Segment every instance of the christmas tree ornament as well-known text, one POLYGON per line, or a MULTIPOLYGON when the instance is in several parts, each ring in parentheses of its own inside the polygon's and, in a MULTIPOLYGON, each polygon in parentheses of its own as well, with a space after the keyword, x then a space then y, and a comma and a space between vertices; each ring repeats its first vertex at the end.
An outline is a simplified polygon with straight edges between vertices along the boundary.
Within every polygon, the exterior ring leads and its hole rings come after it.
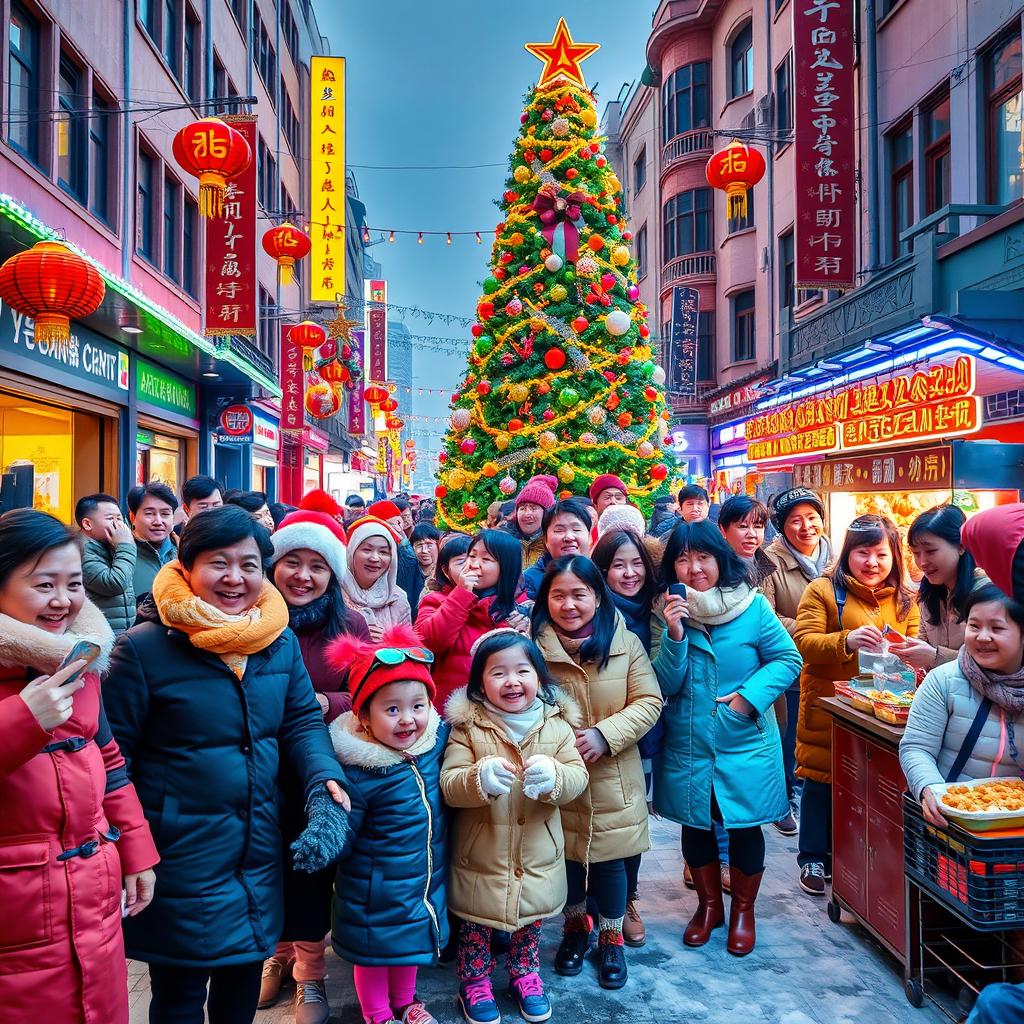
POLYGON ((668 467, 663 463, 658 463, 651 466, 650 471, 650 476, 653 480, 660 481, 665 480, 668 474, 668 467))
POLYGON ((637 453, 643 458, 649 458, 654 455, 655 449, 654 447, 649 441, 642 441, 637 448, 637 453))
POLYGON ((584 315, 579 315, 570 323, 574 331, 578 334, 582 334, 589 326, 589 320, 584 315))
POLYGON ((640 366, 641 374, 647 379, 653 379, 656 368, 655 364, 649 360, 645 360, 640 366))
POLYGON ((504 282, 507 277, 507 272, 505 268, 500 265, 493 270, 493 277, 499 282, 504 282))
POLYGON ((447 452, 441 451, 438 455, 438 459, 439 463, 443 465, 447 461, 448 457, 447 452))
POLYGON ((600 280, 602 288, 606 292, 610 291, 617 285, 617 279, 614 274, 607 272, 602 275, 600 280))
POLYGON ((611 262, 616 266, 621 267, 625 266, 629 262, 630 256, 629 249, 624 246, 619 246, 612 250, 610 258, 611 262))
POLYGON ((517 433, 524 428, 524 424, 522 420, 518 418, 513 418, 509 420, 507 427, 509 433, 517 433))
POLYGON ((483 335, 475 342, 475 351, 477 355, 482 357, 487 355, 492 351, 493 345, 493 339, 487 335, 483 335))
POLYGON ((576 279, 575 271, 568 269, 562 275, 562 280, 565 284, 570 285, 574 283, 576 279))
POLYGON ((595 158, 595 163, 598 168, 604 168, 607 163, 607 159, 602 155, 600 155, 595 158))
POLYGON ((554 302, 560 302, 564 301, 568 294, 567 290, 562 284, 556 284, 551 288, 550 293, 551 297, 554 302))
POLYGON ((545 395, 549 393, 551 389, 551 385, 546 381, 541 380, 537 385, 536 389, 539 395, 545 395))
POLYGON ((545 450, 552 450, 557 446, 558 442, 557 436, 553 431, 546 430, 541 433, 538 438, 538 443, 541 448, 545 450))
POLYGON ((551 253, 544 261, 545 268, 551 273, 555 273, 559 271, 563 265, 563 259, 556 253, 551 253))
POLYGON ((512 495, 517 489, 517 485, 516 481, 513 477, 506 475, 499 483, 499 489, 503 495, 512 495))
POLYGON ((648 327, 644 322, 639 325, 638 332, 641 337, 645 339, 649 337, 650 331, 648 327))
POLYGON ((631 320, 628 314, 621 310, 616 309, 609 313, 605 320, 605 326, 609 334, 617 337, 625 335, 629 331, 631 324, 631 320))
POLYGON ((565 172, 565 178, 568 180, 574 180, 579 176, 579 171, 574 167, 568 167, 565 172))
POLYGON ((592 234, 588 239, 587 243, 590 249, 595 252, 600 252, 605 246, 605 241, 600 235, 592 234))
POLYGON ((589 277, 595 274, 598 269, 598 265, 595 260, 588 256, 584 256, 577 261, 576 268, 578 274, 583 277, 589 277))
POLYGON ((482 380, 477 385, 477 392, 481 397, 485 397, 490 394, 492 387, 491 383, 486 380, 482 380))
POLYGON ((570 465, 563 463, 558 469, 557 474, 558 478, 562 483, 569 484, 574 480, 576 475, 575 471, 570 465))
POLYGON ((631 302, 636 302, 639 297, 639 290, 636 285, 630 284, 627 289, 627 296, 631 302))
POLYGON ((545 353, 544 360, 545 366, 552 371, 556 371, 561 369, 565 366, 566 360, 566 353, 561 349, 556 347, 552 347, 545 353))
POLYGON ((513 253, 506 251, 501 254, 500 258, 501 264, 507 264, 511 263, 514 259, 513 253))
POLYGON ((502 355, 501 360, 502 365, 506 367, 510 367, 514 362, 514 358, 512 354, 507 352, 502 355))
POLYGON ((492 478, 497 474, 499 467, 493 462, 486 462, 482 469, 483 475, 487 478, 492 478))
POLYGON ((494 316, 494 304, 489 300, 481 300, 478 304, 477 309, 478 315, 481 320, 487 320, 494 316))
POLYGON ((509 434, 502 431, 499 431, 494 437, 495 447, 500 451, 505 451, 508 447, 510 443, 510 439, 509 434))
POLYGON ((547 422, 549 422, 554 419, 556 414, 554 410, 550 408, 543 410, 542 419, 547 422))
POLYGON ((463 470, 456 468, 450 471, 448 475, 448 482, 450 486, 458 490, 462 489, 467 484, 467 476, 463 470))
POLYGON ((562 117, 558 117, 551 122, 551 132, 557 137, 561 138, 569 134, 571 127, 568 121, 562 117))
POLYGON ((656 402, 659 397, 659 393, 657 389, 652 386, 645 387, 643 394, 645 398, 648 402, 656 402))
POLYGON ((469 427, 472 418, 470 410, 461 408, 454 410, 450 418, 450 422, 453 429, 457 431, 463 431, 469 427))
POLYGON ((475 519, 479 513, 479 508, 476 502, 471 500, 466 502, 462 507, 463 513, 466 518, 470 520, 475 519))
POLYGON ((466 438, 461 441, 459 446, 462 453, 467 455, 471 455, 475 452, 477 445, 476 441, 472 438, 466 438))
POLYGON ((578 403, 580 398, 578 391, 571 387, 565 387, 560 392, 558 398, 559 404, 565 408, 570 408, 578 403))
POLYGON ((663 386, 666 380, 666 372, 662 366, 655 366, 651 376, 653 383, 659 387, 663 386))
POLYGON ((524 383, 514 383, 508 387, 509 398, 516 404, 520 404, 526 401, 529 396, 529 388, 524 383))
POLYGON ((580 435, 580 443, 586 446, 591 447, 596 445, 599 443, 597 435, 590 431, 587 431, 580 435))
POLYGON ((595 426, 600 426, 604 424, 607 418, 606 410, 599 406, 594 406, 589 409, 587 413, 587 417, 590 423, 595 426))
POLYGON ((435 497, 439 499, 444 499, 448 494, 448 488, 442 484, 438 484, 434 490, 435 497))
POLYGON ((492 275, 486 278, 483 283, 483 288, 486 294, 492 294, 500 289, 500 284, 496 277, 492 275))
POLYGON ((627 411, 620 414, 617 418, 617 422, 620 428, 624 429, 628 427, 632 424, 633 418, 632 413, 627 411))
POLYGON ((588 128, 592 128, 596 127, 597 121, 597 117, 596 112, 586 107, 580 114, 580 119, 583 125, 588 128))
POLYGON ((506 314, 511 317, 517 317, 522 314, 523 306, 522 301, 518 298, 513 298, 506 304, 505 309, 506 314))
POLYGON ((523 184, 529 181, 532 173, 529 167, 522 165, 517 165, 513 173, 513 177, 517 183, 523 184))
POLYGON ((608 396, 605 403, 606 407, 609 411, 614 411, 619 405, 621 401, 619 394, 613 391, 608 396))

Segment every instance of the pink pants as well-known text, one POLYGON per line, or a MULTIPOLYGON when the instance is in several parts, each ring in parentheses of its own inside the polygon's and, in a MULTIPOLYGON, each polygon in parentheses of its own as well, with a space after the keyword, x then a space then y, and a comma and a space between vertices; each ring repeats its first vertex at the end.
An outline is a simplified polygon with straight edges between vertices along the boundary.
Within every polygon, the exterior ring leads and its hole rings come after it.
POLYGON ((382 1024, 400 1016, 401 1011, 415 1000, 417 966, 397 966, 387 967, 354 965, 353 970, 353 979, 362 1014, 367 1024, 382 1024))
POLYGON ((293 978, 297 983, 323 980, 326 974, 325 957, 325 941, 312 942, 279 943, 275 949, 274 957, 283 960, 294 957, 293 978))

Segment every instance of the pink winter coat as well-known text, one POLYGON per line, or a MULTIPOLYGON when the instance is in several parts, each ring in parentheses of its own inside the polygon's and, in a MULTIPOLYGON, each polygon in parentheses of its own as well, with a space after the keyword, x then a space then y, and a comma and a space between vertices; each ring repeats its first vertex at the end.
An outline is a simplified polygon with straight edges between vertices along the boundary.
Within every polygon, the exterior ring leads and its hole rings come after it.
MULTIPOLYGON (((18 694, 32 677, 53 671, 63 655, 40 649, 39 629, 27 626, 23 637, 4 615, 0 643, 0 857, 0 1013, 4 1020, 72 1024, 128 1024, 127 974, 121 926, 122 876, 152 868, 160 859, 101 705, 99 675, 88 673, 85 686, 74 695, 74 715, 51 734, 43 730, 18 694), (39 669, 25 669, 31 660, 39 669)), ((74 623, 102 614, 88 603, 74 623)))
POLYGON ((491 596, 481 598, 460 586, 444 590, 424 593, 421 597, 415 627, 425 645, 435 656, 432 675, 436 688, 434 703, 439 712, 443 712, 447 700, 453 691, 467 685, 472 659, 470 651, 475 641, 485 633, 508 623, 493 621, 489 610, 495 598, 491 596))

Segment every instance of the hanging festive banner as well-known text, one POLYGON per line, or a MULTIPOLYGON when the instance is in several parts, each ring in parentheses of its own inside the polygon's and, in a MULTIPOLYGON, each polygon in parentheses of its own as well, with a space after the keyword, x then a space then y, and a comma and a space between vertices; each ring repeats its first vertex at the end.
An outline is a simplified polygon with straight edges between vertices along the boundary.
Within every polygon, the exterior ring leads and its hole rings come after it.
MULTIPOLYGON (((227 179, 223 202, 223 216, 204 218, 206 249, 204 332, 205 336, 256 336, 257 327, 256 223, 257 213, 257 161, 254 157, 241 175, 227 179)), ((251 115, 226 115, 222 118, 244 137, 255 155, 258 137, 256 117, 251 115)))
POLYGON ((345 147, 345 57, 312 56, 311 60, 310 83, 311 138, 310 153, 310 226, 311 252, 310 297, 312 302, 334 302, 345 293, 345 206, 346 184, 345 147))
POLYGON ((849 289, 856 286, 856 250, 854 66, 853 16, 854 0, 808 0, 793 6, 795 90, 795 187, 797 216, 795 236, 795 286, 799 289, 849 289))
POLYGON ((699 291, 689 287, 673 287, 669 363, 671 370, 671 390, 686 396, 694 396, 696 389, 696 368, 699 316, 699 291))
POLYGON ((280 369, 282 393, 280 427, 282 431, 301 431, 305 425, 304 401, 305 375, 303 368, 303 349, 289 339, 292 325, 282 324, 280 328, 280 369))
MULTIPOLYGON (((348 396, 348 422, 347 426, 349 434, 355 437, 363 435, 366 430, 366 412, 364 391, 365 385, 365 373, 356 381, 348 396)), ((365 366, 365 330, 352 330, 350 334, 350 344, 352 349, 353 357, 361 368, 365 366)))
POLYGON ((375 472, 381 476, 387 471, 388 463, 388 442, 385 434, 377 434, 377 458, 375 466, 375 472))
POLYGON ((366 313, 368 333, 367 375, 371 381, 379 383, 387 380, 387 283, 382 280, 368 280, 365 284, 366 313))

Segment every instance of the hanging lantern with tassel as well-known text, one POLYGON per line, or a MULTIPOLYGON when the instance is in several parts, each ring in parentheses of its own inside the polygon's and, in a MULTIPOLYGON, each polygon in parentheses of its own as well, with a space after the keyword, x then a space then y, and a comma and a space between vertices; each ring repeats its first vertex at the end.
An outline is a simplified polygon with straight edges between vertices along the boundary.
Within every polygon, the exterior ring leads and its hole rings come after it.
POLYGON ((313 417, 317 419, 327 419, 332 417, 340 411, 342 400, 340 390, 325 381, 321 381, 308 387, 305 394, 304 403, 306 411, 313 417))
POLYGON ((0 298, 16 312, 32 318, 35 323, 35 339, 37 343, 67 343, 70 339, 70 320, 85 317, 95 312, 103 300, 106 289, 101 276, 94 266, 63 243, 56 241, 39 241, 30 249, 10 257, 0 268, 0 298))
POLYGON ((303 369, 308 371, 314 368, 314 352, 328 339, 325 329, 320 325, 310 321, 304 321, 290 328, 288 337, 289 341, 303 350, 303 369))
POLYGON ((263 235, 262 244, 266 253, 276 260, 278 268, 278 283, 283 286, 292 284, 294 280, 294 267, 296 260, 303 259, 310 253, 311 241, 308 235, 290 223, 286 222, 269 229, 263 235))
POLYGON ((380 410, 386 414, 391 414, 398 410, 398 402, 392 397, 388 397, 379 403, 380 410))
POLYGON ((380 407, 381 403, 387 400, 389 395, 387 389, 379 384, 372 384, 364 389, 364 400, 375 410, 380 407))
POLYGON ((351 375, 349 370, 346 366, 335 359, 331 359, 318 365, 317 370, 323 380, 333 385, 344 385, 350 381, 351 375))
POLYGON ((207 117, 191 123, 180 130, 174 137, 172 149, 176 161, 184 169, 199 179, 199 210, 202 217, 220 217, 223 213, 223 202, 227 180, 238 176, 250 166, 253 156, 249 143, 242 134, 218 117, 207 117))
POLYGON ((765 160, 759 152, 734 139, 728 146, 712 155, 706 166, 706 179, 712 187, 726 192, 728 205, 728 217, 732 220, 744 220, 747 215, 747 192, 762 179, 766 169, 765 160))

